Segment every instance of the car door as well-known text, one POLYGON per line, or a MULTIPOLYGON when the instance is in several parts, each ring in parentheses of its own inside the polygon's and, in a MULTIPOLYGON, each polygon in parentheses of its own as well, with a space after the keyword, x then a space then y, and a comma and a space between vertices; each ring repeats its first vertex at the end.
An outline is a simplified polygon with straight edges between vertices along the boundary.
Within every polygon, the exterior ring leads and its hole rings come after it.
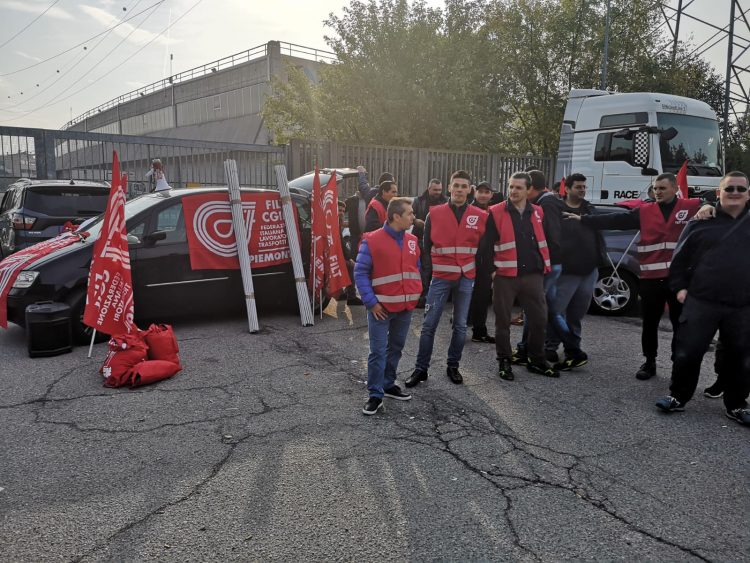
POLYGON ((136 258, 132 259, 136 301, 136 317, 154 319, 161 317, 167 318, 188 312, 199 311, 212 308, 216 300, 220 300, 227 291, 229 278, 226 272, 219 270, 192 270, 190 264, 189 249, 181 200, 175 200, 154 210, 146 225, 142 241, 134 247, 136 258))
POLYGON ((12 235, 12 231, 11 210, 13 207, 15 188, 10 188, 5 193, 0 204, 0 258, 7 256, 9 253, 10 238, 12 235))

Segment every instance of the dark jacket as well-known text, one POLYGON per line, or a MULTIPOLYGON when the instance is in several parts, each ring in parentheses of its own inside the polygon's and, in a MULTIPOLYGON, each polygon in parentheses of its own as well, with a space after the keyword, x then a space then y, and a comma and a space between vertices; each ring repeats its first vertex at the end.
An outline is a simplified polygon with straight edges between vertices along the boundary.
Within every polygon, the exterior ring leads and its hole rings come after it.
MULTIPOLYGON (((440 200, 433 202, 430 200, 427 187, 421 196, 414 198, 413 207, 415 218, 425 222, 430 208, 433 206, 443 204, 447 202, 448 198, 441 194, 440 200)), ((424 235, 424 227, 420 227, 414 225, 412 232, 421 241, 424 235)))
POLYGON ((715 219, 701 221, 691 220, 681 234, 670 268, 669 281, 670 288, 676 292, 684 289, 688 289, 688 295, 704 301, 713 302, 734 307, 745 307, 750 305, 750 254, 747 250, 750 246, 750 216, 745 212, 735 219, 721 210, 718 205, 715 219), (728 237, 724 236, 741 220, 743 221, 728 237))
MULTIPOLYGON (((509 214, 512 221, 514 231, 518 266, 518 276, 536 273, 543 273, 544 267, 544 261, 539 249, 533 229, 532 219, 533 207, 528 201, 522 214, 519 212, 512 203, 508 200, 505 212, 509 214)), ((492 215, 489 216, 485 233, 479 247, 478 254, 481 258, 481 266, 479 261, 477 275, 484 272, 486 268, 494 271, 494 245, 499 241, 500 237, 492 215)))
MULTIPOLYGON (((570 275, 588 275, 606 261, 604 241, 600 232, 576 220, 563 220, 561 226, 561 237, 560 242, 562 273, 570 275)), ((562 211, 582 216, 586 216, 594 213, 594 206, 585 199, 579 208, 570 207, 563 202, 562 211)))
POLYGON ((543 224, 543 228, 549 251, 551 264, 561 264, 561 245, 562 201, 552 192, 546 191, 541 194, 533 201, 529 202, 540 206, 544 210, 543 224))

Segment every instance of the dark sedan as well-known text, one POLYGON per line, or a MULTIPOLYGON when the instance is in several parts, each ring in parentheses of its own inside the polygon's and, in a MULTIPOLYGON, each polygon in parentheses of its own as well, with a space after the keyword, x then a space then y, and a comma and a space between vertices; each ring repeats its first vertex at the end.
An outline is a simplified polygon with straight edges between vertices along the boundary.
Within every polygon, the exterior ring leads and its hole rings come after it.
MULTIPOLYGON (((191 264, 182 201, 185 196, 211 193, 226 194, 226 188, 200 188, 149 194, 127 201, 125 210, 135 301, 136 321, 155 320, 166 321, 187 313, 207 314, 212 315, 244 310, 244 293, 239 269, 193 270, 191 264)), ((49 300, 70 304, 74 316, 73 329, 77 342, 85 341, 92 333, 81 322, 86 296, 87 278, 92 256, 93 242, 101 230, 102 220, 102 216, 82 225, 81 229, 91 233, 87 240, 62 249, 29 265, 19 276, 8 297, 8 319, 23 326, 26 306, 38 301, 49 300)), ((297 302, 291 263, 253 269, 253 278, 258 309, 272 307, 289 307, 297 302)), ((308 197, 297 194, 291 194, 298 213, 303 261, 309 256, 310 241, 308 197)), ((270 191, 243 189, 243 193, 270 191)))

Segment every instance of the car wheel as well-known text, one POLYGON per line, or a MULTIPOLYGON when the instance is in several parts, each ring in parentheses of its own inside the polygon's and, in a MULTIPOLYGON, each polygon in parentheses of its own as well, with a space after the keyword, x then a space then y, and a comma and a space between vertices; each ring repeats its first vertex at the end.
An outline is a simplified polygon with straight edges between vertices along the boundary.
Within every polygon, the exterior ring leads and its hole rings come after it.
POLYGON ((621 315, 631 312, 637 303, 638 287, 637 278, 628 272, 618 272, 613 276, 613 269, 601 269, 593 293, 591 307, 592 311, 604 315, 621 315))
MULTIPOLYGON (((86 300, 86 292, 85 288, 74 290, 65 300, 71 309, 72 336, 75 343, 81 345, 90 345, 92 333, 95 330, 83 323, 83 317, 86 300)), ((97 331, 95 339, 95 343, 100 343, 108 340, 111 336, 97 331)))

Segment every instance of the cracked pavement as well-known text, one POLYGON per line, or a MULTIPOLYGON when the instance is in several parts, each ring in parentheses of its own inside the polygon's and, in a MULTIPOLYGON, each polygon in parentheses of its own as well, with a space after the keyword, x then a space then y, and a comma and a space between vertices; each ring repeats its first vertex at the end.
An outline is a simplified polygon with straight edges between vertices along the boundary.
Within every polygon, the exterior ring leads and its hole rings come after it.
MULTIPOLYGON (((246 334, 246 319, 176 321, 184 371, 168 381, 135 390, 103 388, 98 370, 107 348, 98 344, 90 361, 83 346, 56 358, 28 359, 23 331, 15 326, 0 333, 0 383, 0 561, 47 561, 360 560, 366 558, 425 561, 507 560, 742 561, 750 558, 750 431, 724 418, 721 402, 697 395, 684 413, 663 416, 652 403, 667 390, 669 363, 661 357, 657 378, 641 383, 632 375, 640 364, 639 326, 630 319, 587 317, 584 341, 591 363, 554 381, 517 369, 514 383, 498 379, 493 345, 467 342, 461 367, 466 385, 454 386, 444 374, 448 335, 447 314, 439 327, 430 379, 415 388, 412 402, 387 401, 385 414, 363 417, 368 343, 364 310, 334 304, 314 327, 302 328, 294 315, 261 316, 261 333, 246 334)), ((413 368, 422 317, 416 312, 398 376, 402 380, 413 368)), ((712 382, 712 354, 707 355, 699 390, 712 382)), ((659 349, 668 350, 670 333, 662 330, 659 349)))

